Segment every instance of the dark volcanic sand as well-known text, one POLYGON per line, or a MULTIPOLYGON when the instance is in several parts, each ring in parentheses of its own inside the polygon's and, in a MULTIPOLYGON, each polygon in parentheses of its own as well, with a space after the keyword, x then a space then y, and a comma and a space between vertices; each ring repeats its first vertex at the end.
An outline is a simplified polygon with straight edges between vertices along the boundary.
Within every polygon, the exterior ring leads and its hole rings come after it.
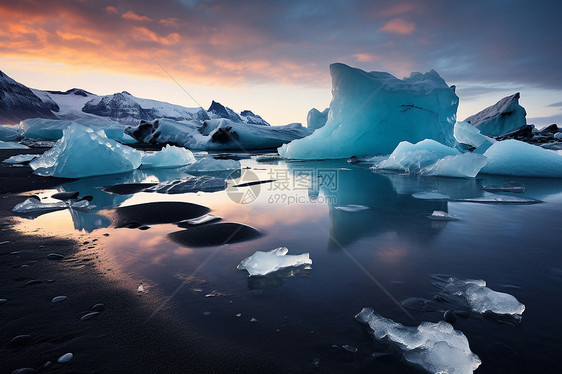
POLYGON ((81 250, 91 251, 95 258, 96 248, 88 249, 73 240, 20 234, 13 229, 12 208, 25 199, 25 191, 56 187, 62 180, 33 176, 29 167, 10 166, 1 162, 12 155, 26 153, 42 153, 45 149, 0 150, 0 240, 10 242, 0 245, 0 299, 8 299, 0 307, 0 373, 9 373, 20 368, 30 367, 41 373, 148 373, 241 372, 271 373, 284 371, 274 361, 275 353, 250 351, 209 336, 195 326, 188 326, 174 318, 174 308, 168 306, 147 322, 148 318, 165 298, 155 293, 140 296, 117 282, 106 277, 90 262, 81 267, 75 267, 70 261, 48 261, 47 255, 54 252, 69 257, 81 250), (99 315, 86 321, 79 320, 97 303, 103 303, 105 308, 99 315), (20 345, 9 344, 13 337, 26 334, 32 337, 20 345), (57 358, 69 351, 75 356, 70 362, 63 364, 56 363, 57 358), (69 296, 67 300, 53 305, 50 299, 60 295, 69 296), (31 280, 41 280, 38 284, 24 285, 31 280), (53 363, 46 368, 41 368, 49 361, 53 363))

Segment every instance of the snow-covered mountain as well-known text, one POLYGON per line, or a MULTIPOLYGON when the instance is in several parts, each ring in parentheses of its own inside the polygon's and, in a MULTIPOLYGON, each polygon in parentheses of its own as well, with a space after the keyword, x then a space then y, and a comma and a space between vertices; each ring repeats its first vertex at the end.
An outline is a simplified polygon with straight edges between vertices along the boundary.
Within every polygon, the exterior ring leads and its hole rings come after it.
POLYGON ((203 121, 211 119, 226 118, 235 122, 270 126, 267 122, 257 115, 248 110, 239 114, 217 102, 213 101, 208 111, 200 107, 190 108, 150 99, 138 98, 125 91, 111 95, 100 96, 78 88, 73 88, 67 91, 47 91, 28 88, 0 72, 0 124, 15 124, 22 120, 33 118, 38 118, 72 120, 85 120, 95 118, 110 119, 124 125, 136 125, 141 120, 149 121, 160 118, 171 119, 177 121, 189 121, 194 120, 203 121))

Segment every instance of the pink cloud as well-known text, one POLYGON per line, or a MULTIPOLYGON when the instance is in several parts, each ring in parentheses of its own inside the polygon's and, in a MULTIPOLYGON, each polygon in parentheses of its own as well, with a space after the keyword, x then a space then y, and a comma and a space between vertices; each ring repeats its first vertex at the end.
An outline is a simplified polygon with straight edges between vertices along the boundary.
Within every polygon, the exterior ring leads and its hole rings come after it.
POLYGON ((356 61, 361 62, 371 62, 380 58, 380 57, 374 54, 364 53, 358 53, 356 54, 355 54, 351 57, 354 57, 356 61))
POLYGON ((403 35, 407 35, 411 34, 415 31, 416 27, 414 23, 412 23, 400 18, 396 18, 389 21, 381 28, 378 30, 403 35))
POLYGON ((113 6, 107 6, 105 9, 106 13, 109 14, 117 14, 119 13, 117 9, 113 6))
POLYGON ((414 4, 402 3, 404 4, 398 4, 386 9, 379 13, 381 16, 386 17, 390 17, 395 16, 399 14, 407 13, 417 8, 418 7, 414 4))
POLYGON ((130 10, 128 11, 122 15, 122 18, 133 21, 144 21, 148 22, 152 21, 152 19, 146 16, 141 16, 137 14, 130 10))

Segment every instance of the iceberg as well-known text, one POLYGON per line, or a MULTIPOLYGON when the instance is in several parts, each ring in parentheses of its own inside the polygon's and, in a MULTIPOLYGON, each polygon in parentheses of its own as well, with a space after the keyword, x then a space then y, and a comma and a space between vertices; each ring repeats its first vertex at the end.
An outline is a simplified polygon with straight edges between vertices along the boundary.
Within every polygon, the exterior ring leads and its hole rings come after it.
POLYGON ((195 158, 192 152, 186 148, 167 145, 159 151, 155 152, 144 152, 141 161, 141 166, 145 168, 174 168, 184 166, 195 162, 195 158))
POLYGON ((314 130, 318 129, 322 127, 326 124, 328 118, 328 114, 330 109, 328 108, 321 112, 315 108, 313 108, 308 112, 307 119, 307 128, 314 130))
POLYGON ((40 156, 36 154, 22 154, 20 155, 16 155, 12 156, 7 159, 3 160, 3 163, 13 164, 26 163, 40 156))
POLYGON ((490 313, 505 315, 521 316, 525 309, 525 305, 521 303, 512 295, 505 293, 494 291, 487 287, 485 280, 458 279, 450 276, 442 275, 434 275, 433 278, 435 280, 434 285, 441 289, 443 293, 459 296, 465 299, 473 311, 483 314, 490 313))
POLYGON ((293 140, 308 136, 313 132, 299 124, 292 124, 284 126, 269 126, 237 122, 227 119, 213 119, 202 122, 196 121, 175 121, 167 119, 159 119, 152 121, 141 121, 138 126, 130 126, 125 129, 126 133, 140 142, 145 143, 170 143, 180 145, 190 149, 207 150, 230 149, 239 149, 243 150, 276 148, 293 140))
POLYGON ((0 149, 30 149, 27 146, 16 142, 6 141, 0 141, 0 149))
POLYGON ((4 125, 0 125, 0 141, 16 141, 22 138, 18 130, 18 126, 4 125))
POLYGON ((296 140, 279 148, 279 154, 285 158, 294 159, 334 159, 365 155, 388 154, 402 141, 418 142, 428 138, 447 145, 454 145, 453 131, 458 103, 458 96, 434 70, 424 74, 414 72, 407 78, 401 80, 388 73, 380 72, 367 72, 339 63, 330 65, 333 97, 326 125, 316 131, 310 136, 300 140, 296 140))
POLYGON ((247 270, 250 276, 255 276, 266 275, 287 267, 295 267, 303 265, 311 265, 312 261, 309 257, 309 253, 305 253, 300 255, 287 255, 288 251, 287 247, 280 247, 267 252, 257 251, 251 256, 244 259, 236 268, 240 270, 247 270))
POLYGON ((526 125, 526 111, 519 103, 520 93, 503 98, 495 104, 482 110, 482 111, 467 118, 464 121, 469 123, 478 129, 482 134, 492 136, 500 136, 514 130, 526 125))
POLYGON ((66 178, 79 178, 98 175, 114 174, 131 171, 138 168, 141 163, 141 153, 133 149, 108 138, 103 131, 96 131, 78 124, 74 123, 64 129, 62 138, 58 140, 54 147, 44 153, 29 164, 35 174, 43 176, 52 176, 66 178))
POLYGON ((490 174, 529 177, 551 177, 558 178, 562 177, 562 155, 556 153, 537 146, 512 139, 494 143, 483 155, 488 159, 486 164, 480 172, 490 174))
POLYGON ((223 160, 221 159, 217 160, 212 157, 208 156, 209 157, 204 157, 189 165, 181 170, 187 173, 196 172, 198 173, 203 172, 219 171, 232 170, 239 170, 241 167, 240 161, 236 160, 223 160))
POLYGON ((415 144, 405 141, 399 143, 388 159, 382 161, 375 166, 376 169, 382 169, 401 170, 409 172, 418 172, 422 169, 435 163, 439 160, 447 156, 456 156, 460 154, 458 150, 444 145, 432 139, 426 139, 415 144))
POLYGON ((439 160, 433 164, 422 169, 421 171, 421 175, 463 178, 474 178, 486 164, 487 160, 483 155, 472 153, 465 153, 454 156, 447 156, 439 160))
POLYGON ((468 340, 462 332, 454 329, 452 325, 444 321, 436 323, 423 322, 417 327, 405 326, 399 323, 376 314, 371 308, 365 308, 355 317, 360 323, 368 324, 377 340, 385 340, 395 344, 400 348, 406 361, 419 366, 431 373, 438 374, 448 373, 465 374, 473 373, 482 363, 479 357, 471 351, 468 340))
POLYGON ((468 145, 475 148, 478 148, 484 144, 489 143, 494 143, 495 140, 486 136, 481 134, 481 133, 478 129, 467 122, 457 122, 454 127, 454 137, 458 143, 468 145))
POLYGON ((99 118, 93 117, 91 118, 84 118, 72 120, 61 120, 55 119, 33 118, 24 120, 20 122, 18 126, 20 134, 25 138, 36 140, 59 140, 63 135, 63 131, 73 123, 96 130, 102 130, 108 138, 124 143, 134 143, 136 141, 128 135, 124 133, 125 126, 106 118, 99 118))
POLYGON ((84 210, 89 208, 89 202, 86 200, 73 200, 68 203, 62 201, 51 203, 45 203, 41 202, 38 198, 33 197, 29 198, 23 202, 16 205, 12 210, 13 212, 18 213, 24 214, 33 213, 43 213, 70 208, 73 209, 80 209, 84 210))

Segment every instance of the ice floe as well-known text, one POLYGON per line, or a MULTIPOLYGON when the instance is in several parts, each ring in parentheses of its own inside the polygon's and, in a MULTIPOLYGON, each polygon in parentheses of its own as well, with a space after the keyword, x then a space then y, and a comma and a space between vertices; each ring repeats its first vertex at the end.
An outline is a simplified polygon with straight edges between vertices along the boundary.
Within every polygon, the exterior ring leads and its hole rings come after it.
POLYGON ((80 209, 85 210, 90 207, 88 200, 71 201, 67 203, 62 201, 58 202, 50 203, 42 203, 39 199, 35 198, 29 198, 23 202, 16 205, 12 210, 13 212, 22 214, 35 213, 47 212, 66 209, 68 208, 75 209, 80 209))
POLYGON ((210 176, 206 176, 187 176, 181 179, 170 181, 162 182, 142 190, 144 192, 154 192, 168 194, 177 194, 195 192, 214 192, 226 189, 227 183, 225 179, 210 176))
POLYGON ((251 256, 244 259, 236 268, 240 270, 247 270, 250 276, 266 275, 279 270, 283 268, 300 266, 301 265, 311 265, 312 263, 308 253, 297 255, 288 255, 288 249, 285 247, 280 247, 267 252, 257 251, 251 256))
POLYGON ((238 170, 242 167, 238 160, 230 160, 216 159, 212 157, 208 156, 200 159, 190 165, 183 168, 182 171, 189 173, 192 172, 196 172, 196 173, 217 171, 232 170, 238 170))
POLYGON ((155 152, 144 152, 141 161, 141 166, 144 168, 172 168, 181 167, 195 162, 195 158, 192 152, 186 148, 167 145, 159 151, 155 152))
POLYGON ((27 146, 16 142, 6 141, 0 141, 0 149, 30 149, 27 146))
POLYGON ((20 155, 16 155, 12 156, 7 159, 3 160, 3 163, 13 164, 26 163, 40 156, 36 154, 22 154, 20 155))

